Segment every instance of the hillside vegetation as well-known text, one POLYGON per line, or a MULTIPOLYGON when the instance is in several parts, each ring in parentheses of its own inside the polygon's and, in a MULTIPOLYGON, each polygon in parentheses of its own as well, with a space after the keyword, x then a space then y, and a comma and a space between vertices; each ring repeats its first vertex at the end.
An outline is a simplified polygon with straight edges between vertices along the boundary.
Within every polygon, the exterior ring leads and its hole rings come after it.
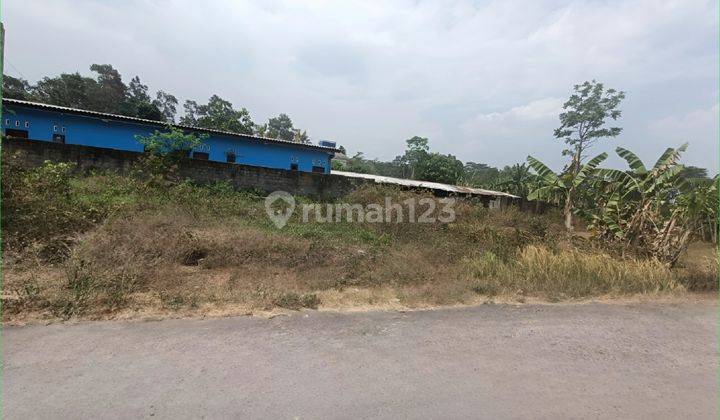
MULTIPOLYGON (((244 313, 281 308, 421 307, 502 300, 523 301, 527 299, 559 300, 644 293, 665 293, 713 287, 716 267, 709 257, 697 257, 694 264, 671 269, 655 260, 616 256, 591 239, 564 233, 561 214, 534 215, 513 209, 493 212, 470 201, 456 203, 457 220, 452 223, 334 223, 302 222, 297 211, 283 229, 276 228, 266 216, 263 195, 253 192, 236 192, 226 184, 199 186, 173 178, 171 168, 160 171, 146 160, 129 176, 106 173, 74 175, 70 164, 49 164, 33 169, 23 169, 11 158, 3 162, 4 321, 34 318, 101 318, 141 314, 244 313)), ((363 187, 344 198, 345 203, 383 203, 386 196, 397 202, 424 194, 381 187, 363 187)))

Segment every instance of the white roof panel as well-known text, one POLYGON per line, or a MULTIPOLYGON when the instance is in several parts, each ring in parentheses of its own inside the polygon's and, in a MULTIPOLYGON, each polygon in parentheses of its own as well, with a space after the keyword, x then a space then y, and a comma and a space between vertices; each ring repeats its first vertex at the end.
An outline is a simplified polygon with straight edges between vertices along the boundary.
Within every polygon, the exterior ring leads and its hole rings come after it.
POLYGON ((390 184, 408 187, 422 188, 447 191, 448 192, 475 195, 486 196, 516 198, 521 198, 514 195, 502 192, 477 188, 461 186, 432 182, 398 178, 369 174, 332 170, 331 174, 353 178, 372 179, 375 183, 384 184, 390 184))

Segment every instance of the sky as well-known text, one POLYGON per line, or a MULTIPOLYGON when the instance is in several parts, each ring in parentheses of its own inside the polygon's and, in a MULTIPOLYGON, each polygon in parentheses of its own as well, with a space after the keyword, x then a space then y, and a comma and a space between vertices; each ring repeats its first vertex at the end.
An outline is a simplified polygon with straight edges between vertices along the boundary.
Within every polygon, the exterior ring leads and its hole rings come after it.
POLYGON ((612 151, 619 145, 634 151, 649 165, 667 148, 690 142, 683 163, 708 168, 714 175, 718 170, 718 1, 691 0, 559 1, 553 0, 505 1, 319 1, 47 0, 3 0, 1 12, 6 31, 5 73, 34 82, 45 76, 77 71, 90 76, 90 63, 112 63, 128 82, 136 74, 152 91, 165 90, 181 99, 204 101, 214 93, 249 111, 257 123, 283 112, 291 116, 295 126, 306 129, 312 140, 328 139, 346 147, 350 155, 361 150, 367 157, 388 160, 404 152, 406 139, 416 135, 429 138, 432 150, 452 154, 463 161, 483 162, 498 167, 524 161, 529 154, 560 170, 567 159, 560 155, 564 145, 552 135, 562 108, 574 85, 593 78, 626 94, 622 117, 614 124, 624 129, 619 137, 601 140, 590 153, 610 152, 609 166, 623 167, 612 151))

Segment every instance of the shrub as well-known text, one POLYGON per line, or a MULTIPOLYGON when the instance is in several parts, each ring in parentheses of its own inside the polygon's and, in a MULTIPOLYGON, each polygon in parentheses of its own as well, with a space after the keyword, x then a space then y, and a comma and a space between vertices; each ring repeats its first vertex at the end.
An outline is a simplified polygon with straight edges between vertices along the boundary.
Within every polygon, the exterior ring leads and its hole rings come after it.
POLYGON ((181 129, 168 125, 165 132, 157 130, 147 136, 143 136, 139 135, 135 136, 139 143, 143 144, 147 152, 158 155, 182 156, 186 156, 189 151, 203 145, 205 139, 209 136, 205 134, 184 133, 181 129))
POLYGON ((23 168, 15 158, 3 160, 2 205, 2 224, 4 248, 21 250, 37 242, 42 244, 40 253, 45 259, 54 260, 61 259, 66 255, 73 234, 83 230, 91 225, 92 213, 80 205, 71 193, 70 179, 74 165, 66 163, 55 164, 47 161, 41 166, 29 169, 23 168))

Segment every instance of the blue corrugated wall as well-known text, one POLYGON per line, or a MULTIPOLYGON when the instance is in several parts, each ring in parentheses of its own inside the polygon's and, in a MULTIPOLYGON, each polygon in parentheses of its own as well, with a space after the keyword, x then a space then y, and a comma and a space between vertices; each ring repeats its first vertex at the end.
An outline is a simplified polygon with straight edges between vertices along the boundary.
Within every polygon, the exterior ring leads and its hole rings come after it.
MULTIPOLYGON (((4 107, 2 124, 4 129, 27 130, 29 139, 52 141, 53 134, 65 134, 65 143, 132 151, 143 151, 143 146, 135 139, 134 135, 146 135, 163 128, 148 124, 72 114, 49 110, 42 110, 13 104, 4 107)), ((313 166, 323 167, 325 173, 329 173, 332 155, 328 151, 310 149, 306 147, 265 142, 260 139, 209 134, 203 146, 196 151, 209 152, 209 160, 225 162, 227 153, 231 151, 236 154, 236 163, 279 169, 291 169, 291 164, 296 163, 300 171, 312 172, 313 166)))

